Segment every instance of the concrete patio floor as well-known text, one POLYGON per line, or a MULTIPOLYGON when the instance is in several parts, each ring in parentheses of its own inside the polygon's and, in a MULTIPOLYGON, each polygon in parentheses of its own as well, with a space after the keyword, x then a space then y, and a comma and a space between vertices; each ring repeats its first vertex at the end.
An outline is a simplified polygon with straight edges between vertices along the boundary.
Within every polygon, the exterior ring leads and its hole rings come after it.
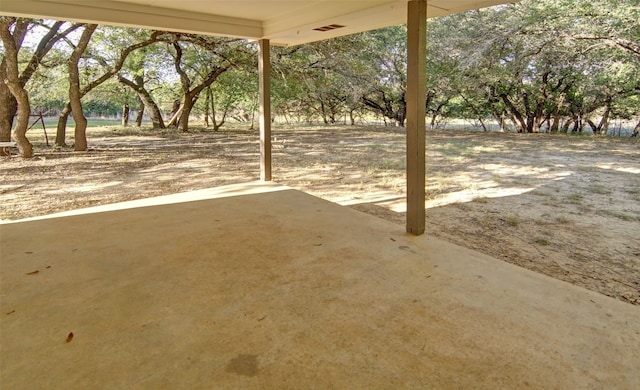
POLYGON ((46 388, 199 389, 272 389, 521 388, 640 389, 640 310, 633 306, 430 237, 408 237, 399 226, 276 184, 250 183, 115 206, 121 210, 94 209, 84 213, 0 225, 0 386, 1 390, 46 388))

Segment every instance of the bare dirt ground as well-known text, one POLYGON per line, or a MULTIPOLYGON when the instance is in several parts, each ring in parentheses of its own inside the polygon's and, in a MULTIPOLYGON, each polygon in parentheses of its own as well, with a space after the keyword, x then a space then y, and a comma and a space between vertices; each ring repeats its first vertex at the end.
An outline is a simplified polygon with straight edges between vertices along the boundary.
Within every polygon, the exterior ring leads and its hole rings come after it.
MULTIPOLYGON (((523 267, 584 287, 635 305, 640 305, 640 139, 488 133, 461 131, 427 131, 427 233, 523 267)), ((259 148, 257 131, 229 130, 215 133, 200 128, 181 135, 174 130, 156 131, 148 129, 94 128, 89 131, 90 151, 81 153, 47 148, 34 131, 35 159, 24 160, 15 156, 0 158, 0 220, 13 220, 79 208, 255 180, 259 178, 259 148)), ((404 129, 365 127, 307 127, 292 129, 274 129, 274 181, 404 225, 404 129)))

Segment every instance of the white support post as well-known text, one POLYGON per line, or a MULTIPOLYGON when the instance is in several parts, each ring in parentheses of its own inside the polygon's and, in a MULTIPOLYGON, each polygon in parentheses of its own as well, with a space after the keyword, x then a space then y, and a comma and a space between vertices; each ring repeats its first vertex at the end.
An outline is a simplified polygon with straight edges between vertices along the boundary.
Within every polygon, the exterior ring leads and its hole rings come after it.
POLYGON ((407 165, 407 211, 406 232, 415 235, 422 235, 425 231, 425 129, 426 103, 426 25, 427 7, 426 0, 410 0, 408 4, 407 27, 407 89, 406 93, 407 165))
POLYGON ((270 74, 271 70, 270 57, 270 47, 268 39, 261 39, 259 42, 259 90, 260 112, 259 118, 260 136, 260 177, 262 181, 272 181, 272 165, 271 158, 272 154, 271 131, 270 74))

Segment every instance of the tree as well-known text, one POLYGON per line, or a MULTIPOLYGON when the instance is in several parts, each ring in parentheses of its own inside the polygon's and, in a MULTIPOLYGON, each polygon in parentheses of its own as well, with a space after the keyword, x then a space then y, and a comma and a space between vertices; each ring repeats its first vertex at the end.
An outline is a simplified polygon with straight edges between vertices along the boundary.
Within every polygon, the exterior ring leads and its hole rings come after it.
MULTIPOLYGON (((73 24, 67 25, 63 22, 48 22, 31 19, 1 17, 3 28, 5 32, 3 40, 10 38, 6 34, 12 35, 13 45, 5 51, 0 66, 0 79, 8 81, 7 68, 19 67, 19 63, 9 64, 9 61, 19 61, 24 40, 29 31, 41 29, 47 31, 41 37, 21 73, 18 68, 18 84, 14 84, 14 89, 22 89, 26 92, 26 85, 36 73, 39 67, 44 63, 44 59, 57 42, 65 38, 81 25, 73 24), (14 58, 12 49, 16 50, 14 58), (10 30, 13 25, 13 34, 10 30), (65 26, 67 26, 64 30, 60 30, 65 26)), ((10 141, 14 117, 18 109, 18 101, 11 91, 7 83, 1 82, 0 87, 0 141, 10 141)), ((23 133, 26 140, 26 130, 21 129, 22 121, 16 129, 17 133, 23 133)), ((26 101, 22 95, 23 109, 26 101)), ((29 148, 22 140, 24 147, 29 148)), ((24 111, 22 115, 28 115, 24 111)))
POLYGON ((608 12, 608 6, 597 10, 607 16, 596 14, 590 3, 582 0, 568 1, 551 0, 539 1, 528 0, 514 5, 496 7, 443 18, 429 25, 443 29, 450 25, 458 28, 442 36, 456 61, 451 64, 462 71, 450 77, 444 74, 448 85, 459 85, 459 94, 467 108, 481 116, 489 112, 500 121, 505 112, 518 132, 541 132, 545 124, 547 131, 556 132, 573 124, 574 131, 580 131, 588 123, 596 133, 606 133, 609 119, 617 115, 632 115, 617 107, 629 107, 624 102, 638 91, 639 70, 638 61, 631 56, 632 50, 620 50, 615 47, 633 40, 619 35, 628 30, 637 31, 637 27, 622 29, 622 33, 607 30, 619 30, 617 26, 625 26, 630 19, 625 16, 632 8, 626 1, 626 11, 608 12), (592 31, 597 25, 615 44, 594 44, 585 38, 585 31, 592 31), (597 124, 594 117, 600 118, 597 124))
POLYGON ((377 76, 374 62, 367 62, 364 57, 356 54, 365 50, 365 33, 308 44, 293 48, 274 48, 273 70, 274 74, 272 94, 274 112, 288 120, 293 117, 299 121, 320 119, 327 124, 334 124, 342 117, 348 115, 352 125, 355 121, 355 116, 364 110, 363 95, 373 89, 373 81, 377 76))
POLYGON ((570 23, 563 23, 563 29, 554 31, 559 35, 577 41, 587 42, 592 47, 604 45, 634 57, 640 60, 640 25, 638 21, 640 17, 640 9, 636 0, 575 0, 564 3, 563 18, 570 23))
POLYGON ((87 143, 86 134, 87 120, 84 116, 81 101, 83 95, 80 88, 80 77, 78 63, 88 44, 92 35, 97 27, 96 23, 86 25, 78 42, 69 59, 69 93, 70 105, 75 123, 75 143, 74 150, 79 151, 83 151, 87 150, 87 143))
POLYGON ((18 117, 14 134, 19 150, 21 156, 25 158, 29 158, 33 156, 32 145, 26 137, 26 133, 28 125, 30 112, 30 106, 28 94, 24 87, 20 82, 18 64, 18 52, 26 31, 26 25, 16 23, 16 18, 4 17, 0 17, 0 36, 4 46, 5 52, 3 60, 5 77, 3 81, 17 102, 18 117), (10 33, 11 26, 14 26, 14 30, 15 36, 10 33))
MULTIPOLYGON (((85 95, 111 78, 120 71, 129 55, 136 50, 143 48, 159 41, 163 33, 157 31, 149 33, 142 30, 105 28, 100 32, 116 41, 110 45, 116 53, 111 63, 102 55, 94 53, 89 53, 90 60, 95 61, 94 65, 101 65, 104 71, 91 80, 86 82, 85 86, 80 88, 81 82, 78 67, 80 59, 83 55, 97 25, 90 25, 92 28, 84 32, 69 61, 70 91, 70 101, 59 116, 56 139, 56 144, 61 146, 65 144, 67 118, 70 112, 74 112, 74 103, 77 109, 82 109, 80 101, 85 95), (133 44, 129 44, 131 37, 137 34, 141 35, 142 40, 133 44), (123 47, 124 42, 130 45, 123 47), (87 39, 86 44, 83 39, 87 39)), ((82 137, 79 145, 77 137, 75 151, 86 150, 86 122, 83 129, 76 124, 76 135, 82 137)), ((105 51, 106 45, 103 38, 101 48, 105 51)), ((83 122, 87 121, 82 121, 83 115, 78 118, 83 122)), ((77 113, 73 113, 75 121, 77 113)), ((98 66, 92 67, 99 70, 98 66)))
POLYGON ((242 69, 232 68, 219 76, 215 83, 207 87, 204 107, 205 121, 205 125, 208 126, 208 117, 212 119, 213 130, 217 131, 222 127, 229 116, 233 116, 239 120, 248 120, 251 113, 246 112, 244 109, 251 106, 252 102, 256 99, 256 82, 254 73, 250 73, 242 69))
POLYGON ((272 74, 273 72, 271 97, 272 103, 272 111, 274 115, 284 118, 288 124, 292 118, 299 122, 302 118, 311 116, 307 103, 302 101, 307 92, 305 88, 304 77, 305 69, 308 63, 304 53, 307 45, 302 45, 291 48, 287 47, 274 47, 272 51, 272 74))
POLYGON ((159 85, 161 76, 158 68, 162 66, 157 61, 165 54, 161 45, 149 45, 132 52, 117 76, 120 83, 133 91, 136 95, 139 103, 138 114, 136 121, 137 126, 141 125, 142 117, 145 107, 149 112, 153 128, 165 128, 165 124, 162 116, 162 112, 152 94, 151 89, 159 85))
POLYGON ((201 92, 216 81, 219 76, 234 66, 239 66, 246 63, 248 53, 244 44, 240 40, 223 38, 209 37, 187 34, 179 34, 165 34, 164 38, 169 44, 175 70, 179 77, 183 98, 178 124, 180 131, 188 131, 190 114, 201 92))
POLYGON ((406 26, 396 26, 372 31, 364 35, 364 50, 359 51, 359 58, 367 64, 369 72, 376 72, 365 77, 370 80, 363 94, 362 100, 364 105, 387 118, 394 120, 397 126, 403 126, 406 118, 406 102, 405 98, 406 88, 406 26))
MULTIPOLYGON (((131 89, 136 93, 140 103, 139 108, 139 112, 142 113, 145 107, 149 109, 153 128, 157 128, 162 129, 166 127, 163 120, 161 111, 148 90, 145 88, 144 81, 144 77, 140 75, 136 75, 133 82, 124 76, 119 74, 118 77, 119 82, 131 89)), ((140 126, 142 118, 140 113, 139 116, 136 120, 137 125, 140 126)))
POLYGON ((567 102, 574 125, 574 129, 580 130, 585 124, 589 125, 595 134, 606 134, 610 117, 627 119, 640 114, 636 98, 640 91, 640 26, 637 21, 640 16, 640 9, 631 0, 602 0, 590 1, 578 0, 568 1, 546 0, 538 13, 554 17, 552 24, 547 22, 545 32, 533 25, 528 28, 537 33, 543 33, 553 41, 553 45, 575 50, 569 61, 584 64, 572 74, 574 82, 569 91, 567 102))

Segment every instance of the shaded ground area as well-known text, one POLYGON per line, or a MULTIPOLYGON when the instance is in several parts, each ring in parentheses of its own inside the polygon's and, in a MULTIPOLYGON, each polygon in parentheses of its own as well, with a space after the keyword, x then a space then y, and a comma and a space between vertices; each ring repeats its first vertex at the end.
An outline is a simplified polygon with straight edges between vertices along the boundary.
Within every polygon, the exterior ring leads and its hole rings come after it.
POLYGON ((95 388, 176 389, 598 389, 636 390, 640 388, 640 321, 639 308, 506 263, 431 236, 414 238, 392 223, 279 185, 253 182, 190 192, 191 201, 179 202, 181 195, 153 198, 154 205, 2 225, 0 240, 4 258, 0 265, 0 343, 2 351, 0 386, 2 390, 95 388))
MULTIPOLYGON (((427 233, 506 261, 640 306, 640 142, 635 139, 526 135, 456 131, 429 131, 427 135, 427 233)), ((35 159, 3 158, 0 165, 1 219, 16 219, 102 204, 199 189, 259 179, 257 131, 235 130, 216 133, 197 129, 185 135, 173 131, 95 128, 89 134, 90 151, 82 153, 46 148, 36 138, 35 159)), ((404 134, 402 129, 350 127, 322 128, 274 129, 274 180, 281 183, 404 225, 404 134)))

